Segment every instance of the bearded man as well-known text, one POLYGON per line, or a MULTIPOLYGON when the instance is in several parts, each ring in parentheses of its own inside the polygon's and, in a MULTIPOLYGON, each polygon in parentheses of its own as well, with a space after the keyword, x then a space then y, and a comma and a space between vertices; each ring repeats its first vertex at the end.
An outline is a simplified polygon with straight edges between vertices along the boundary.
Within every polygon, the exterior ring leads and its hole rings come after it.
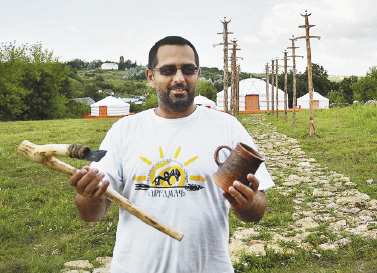
MULTIPOLYGON (((258 221, 262 218, 267 207, 267 199, 264 192, 274 184, 264 164, 261 165, 255 175, 248 174, 249 186, 235 180, 226 193, 211 179, 218 167, 214 160, 214 153, 219 146, 226 145, 234 149, 239 141, 257 149, 250 135, 237 119, 225 113, 195 105, 194 100, 200 74, 199 59, 196 49, 189 41, 181 37, 169 36, 157 42, 150 50, 148 67, 146 75, 150 85, 155 88, 158 99, 158 107, 130 116, 122 118, 113 125, 102 142, 100 149, 107 150, 106 156, 99 162, 93 162, 90 167, 86 166, 69 179, 69 184, 77 190, 75 201, 80 215, 84 221, 97 221, 103 217, 111 203, 104 195, 108 187, 118 191, 138 207, 150 213, 160 220, 184 233, 183 240, 179 242, 152 228, 120 208, 116 240, 110 272, 139 273, 229 273, 234 272, 228 251, 229 231, 228 213, 229 209, 233 210, 239 219, 246 222, 258 221), (102 179, 102 186, 97 187, 102 179)), ((223 161, 227 156, 221 155, 223 161)))

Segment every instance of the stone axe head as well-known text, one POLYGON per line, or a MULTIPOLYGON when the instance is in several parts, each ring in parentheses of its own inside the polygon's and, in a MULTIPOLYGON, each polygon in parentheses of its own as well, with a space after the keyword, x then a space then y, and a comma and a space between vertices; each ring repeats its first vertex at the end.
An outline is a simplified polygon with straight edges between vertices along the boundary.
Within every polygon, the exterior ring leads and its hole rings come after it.
POLYGON ((77 169, 53 157, 56 156, 64 156, 74 158, 82 159, 92 161, 97 161, 101 160, 104 155, 105 157, 106 151, 104 150, 92 150, 86 146, 79 144, 56 144, 36 145, 25 139, 20 145, 17 150, 17 154, 26 158, 30 160, 41 164, 51 169, 59 171, 69 175, 73 175, 77 170, 77 169))

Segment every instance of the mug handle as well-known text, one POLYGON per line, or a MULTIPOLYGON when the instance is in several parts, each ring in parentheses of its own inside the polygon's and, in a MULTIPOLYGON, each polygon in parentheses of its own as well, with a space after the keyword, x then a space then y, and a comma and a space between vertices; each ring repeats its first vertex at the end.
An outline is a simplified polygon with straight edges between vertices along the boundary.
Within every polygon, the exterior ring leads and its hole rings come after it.
POLYGON ((216 150, 214 154, 215 161, 218 166, 220 166, 224 163, 220 163, 219 161, 218 154, 221 149, 225 148, 229 150, 231 153, 232 151, 232 149, 228 146, 219 146, 216 150))

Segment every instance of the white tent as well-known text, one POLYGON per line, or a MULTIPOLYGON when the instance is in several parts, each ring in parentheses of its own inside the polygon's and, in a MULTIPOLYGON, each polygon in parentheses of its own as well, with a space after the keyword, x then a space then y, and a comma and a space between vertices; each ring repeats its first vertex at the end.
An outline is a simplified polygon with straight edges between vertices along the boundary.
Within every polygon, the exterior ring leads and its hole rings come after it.
POLYGON ((91 115, 96 116, 114 116, 129 115, 130 111, 130 105, 120 99, 115 98, 111 96, 107 96, 107 97, 91 105, 91 115))
MULTIPOLYGON (((322 109, 329 108, 329 99, 325 97, 324 97, 318 93, 313 91, 313 108, 316 109, 322 109)), ((310 100, 309 93, 308 93, 303 96, 297 99, 297 107, 307 109, 309 109, 309 102, 310 100)))
MULTIPOLYGON (((250 110, 267 110, 266 86, 266 82, 264 80, 254 78, 250 78, 239 81, 239 111, 250 110)), ((224 110, 224 91, 222 91, 217 94, 217 110, 224 110)), ((278 109, 283 111, 284 107, 284 91, 278 88, 278 109)), ((272 106, 272 86, 273 85, 269 84, 269 109, 271 112, 272 106)), ((231 93, 231 86, 228 89, 228 109, 230 109, 231 93)), ((276 89, 274 86, 274 108, 276 111, 276 89)))
POLYGON ((216 108, 216 103, 213 101, 204 96, 199 95, 194 98, 194 102, 196 105, 203 106, 211 108, 216 108))

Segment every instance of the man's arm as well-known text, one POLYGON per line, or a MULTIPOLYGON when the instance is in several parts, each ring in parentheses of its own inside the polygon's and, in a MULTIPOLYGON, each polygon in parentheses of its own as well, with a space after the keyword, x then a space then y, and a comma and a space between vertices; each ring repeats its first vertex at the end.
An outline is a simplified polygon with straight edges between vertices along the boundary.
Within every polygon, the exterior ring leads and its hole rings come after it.
POLYGON ((77 193, 75 198, 75 202, 79 212, 80 217, 86 222, 90 222, 97 221, 103 217, 111 203, 104 195, 109 185, 109 181, 103 181, 102 185, 98 186, 99 182, 103 179, 104 175, 102 173, 98 173, 98 169, 91 169, 86 165, 82 170, 73 175, 69 180, 68 183, 75 188, 77 193))
POLYGON ((258 190, 259 182, 254 175, 248 174, 248 179, 250 183, 250 186, 245 185, 239 181, 235 181, 229 189, 229 193, 223 192, 224 197, 229 201, 230 205, 230 209, 233 210, 239 219, 245 222, 256 222, 262 219, 267 208, 267 198, 264 192, 258 190))

